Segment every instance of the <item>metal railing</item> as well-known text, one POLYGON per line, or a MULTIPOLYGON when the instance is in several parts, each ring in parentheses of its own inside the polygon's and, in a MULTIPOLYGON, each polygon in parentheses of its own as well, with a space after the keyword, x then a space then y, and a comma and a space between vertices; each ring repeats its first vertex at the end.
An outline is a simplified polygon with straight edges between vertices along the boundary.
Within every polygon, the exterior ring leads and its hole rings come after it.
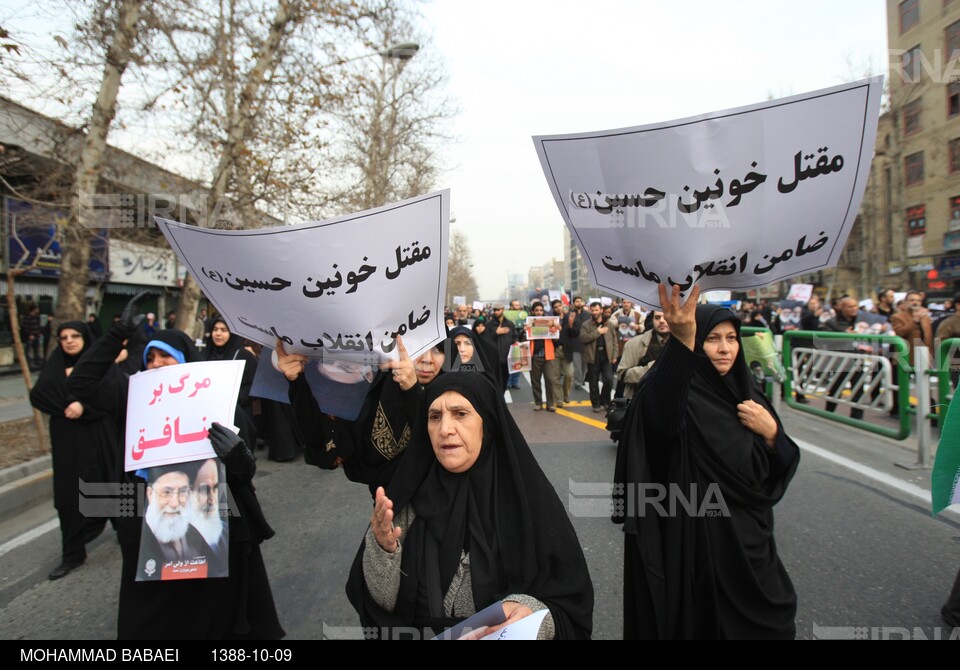
POLYGON ((789 331, 784 334, 782 357, 787 373, 784 383, 784 396, 789 407, 902 441, 910 436, 910 372, 907 343, 897 336, 868 336, 856 334, 815 331, 789 331), (860 418, 864 412, 882 413, 891 411, 894 406, 894 393, 897 399, 898 427, 892 428, 873 424, 860 418), (821 409, 797 401, 793 395, 794 389, 800 394, 823 398, 835 409, 841 406, 850 407, 852 416, 844 416, 830 409, 821 409), (799 339, 803 341, 799 347, 794 342, 799 339))

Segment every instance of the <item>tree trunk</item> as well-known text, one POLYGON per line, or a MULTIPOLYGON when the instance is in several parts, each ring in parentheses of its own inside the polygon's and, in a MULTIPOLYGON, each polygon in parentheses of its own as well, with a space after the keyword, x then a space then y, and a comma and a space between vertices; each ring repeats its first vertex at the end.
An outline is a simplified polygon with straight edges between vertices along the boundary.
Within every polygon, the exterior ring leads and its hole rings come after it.
POLYGON ((142 1, 138 0, 123 0, 119 8, 117 23, 111 44, 108 48, 102 81, 94 106, 74 178, 69 217, 61 236, 61 274, 58 286, 58 300, 54 326, 70 319, 85 320, 86 304, 86 292, 89 282, 90 243, 94 236, 93 229, 96 225, 83 206, 85 197, 96 193, 109 129, 116 112, 116 102, 123 73, 128 63, 136 36, 142 1))
MULTIPOLYGON (((254 114, 253 107, 266 74, 275 67, 279 54, 279 48, 288 26, 299 19, 301 3, 279 0, 276 14, 271 24, 268 37, 259 53, 256 63, 248 75, 237 105, 233 111, 227 125, 227 136, 207 199, 206 216, 211 217, 218 210, 217 205, 226 192, 230 177, 236 169, 237 157, 245 142, 254 114)), ((183 330, 194 337, 198 336, 197 310, 201 295, 199 286, 189 272, 185 279, 175 320, 183 330)), ((217 222, 209 218, 205 225, 215 227, 217 222)))
MULTIPOLYGON (((28 395, 32 388, 32 379, 20 333, 18 313, 14 291, 15 287, 15 278, 27 270, 9 270, 6 277, 7 287, 7 303, 15 354, 19 363, 28 395)), ((47 453, 48 449, 43 420, 40 412, 36 408, 32 408, 34 423, 38 436, 39 453, 47 453)))

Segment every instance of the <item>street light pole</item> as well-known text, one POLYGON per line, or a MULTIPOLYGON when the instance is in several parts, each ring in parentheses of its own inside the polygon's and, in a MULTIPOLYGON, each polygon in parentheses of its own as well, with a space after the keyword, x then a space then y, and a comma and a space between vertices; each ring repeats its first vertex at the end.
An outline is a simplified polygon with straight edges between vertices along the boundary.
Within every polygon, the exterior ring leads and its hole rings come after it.
POLYGON ((317 69, 323 69, 373 57, 380 56, 385 59, 393 59, 401 61, 406 61, 411 59, 419 50, 419 44, 412 42, 405 42, 390 46, 381 50, 331 62, 321 66, 317 69))

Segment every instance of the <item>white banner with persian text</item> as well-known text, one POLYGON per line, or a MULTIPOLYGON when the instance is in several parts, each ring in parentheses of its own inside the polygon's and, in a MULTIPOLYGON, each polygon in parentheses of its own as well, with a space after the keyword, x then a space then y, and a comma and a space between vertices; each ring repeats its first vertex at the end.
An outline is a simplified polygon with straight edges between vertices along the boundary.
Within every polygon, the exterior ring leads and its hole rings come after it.
POLYGON ((397 358, 396 335, 401 335, 412 358, 446 337, 443 316, 447 269, 449 220, 449 189, 383 207, 324 221, 255 230, 223 231, 200 228, 156 219, 172 248, 228 323, 232 332, 274 349, 279 338, 288 352, 372 364, 387 357, 397 358))
POLYGON ((685 293, 696 283, 703 289, 747 290, 836 264, 856 218, 868 176, 875 141, 883 78, 878 77, 824 90, 687 119, 610 131, 533 137, 541 164, 559 210, 585 258, 594 285, 653 306, 659 304, 657 284, 679 285, 685 293))
POLYGON ((207 435, 207 429, 215 421, 230 429, 233 425, 245 360, 230 360, 189 363, 167 366, 141 372, 130 377, 127 406, 124 465, 126 471, 216 457, 207 435))

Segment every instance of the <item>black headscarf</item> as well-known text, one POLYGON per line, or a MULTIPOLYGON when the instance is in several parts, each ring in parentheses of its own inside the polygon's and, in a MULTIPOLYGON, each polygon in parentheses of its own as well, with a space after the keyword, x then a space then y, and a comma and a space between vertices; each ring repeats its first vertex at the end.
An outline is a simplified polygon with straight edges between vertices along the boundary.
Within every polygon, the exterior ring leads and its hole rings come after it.
POLYGON ((31 403, 43 413, 60 416, 73 399, 68 397, 66 389, 66 370, 73 367, 82 355, 89 347, 91 343, 91 336, 86 324, 80 321, 68 321, 61 324, 57 329, 57 339, 58 345, 52 350, 44 364, 43 368, 37 382, 30 393, 31 403), (83 347, 77 355, 67 355, 59 343, 59 339, 63 331, 68 329, 72 329, 80 333, 83 339, 83 347))
POLYGON ((366 626, 450 626, 457 621, 443 616, 442 599, 451 582, 463 549, 470 553, 474 604, 480 609, 513 593, 529 594, 547 604, 553 616, 557 638, 588 638, 592 628, 593 588, 577 536, 556 493, 539 466, 504 403, 502 395, 484 375, 457 372, 442 375, 427 388, 411 446, 386 492, 397 511, 411 503, 418 514, 406 537, 403 551, 401 584, 394 613, 388 613, 377 606, 367 592, 362 570, 362 545, 346 590, 366 626), (427 433, 427 415, 431 403, 449 390, 462 394, 483 419, 482 451, 473 466, 464 473, 450 473, 437 460, 427 433))
MULTIPOLYGON (((665 445, 652 440, 645 422, 663 420, 654 415, 654 401, 675 402, 661 397, 666 380, 657 375, 673 375, 675 370, 662 368, 663 354, 641 383, 627 414, 617 457, 615 483, 631 490, 642 483, 674 486, 687 495, 697 486, 696 507, 700 507, 711 484, 717 486, 730 516, 710 517, 686 514, 682 507, 664 518, 654 513, 622 515, 614 521, 624 523, 624 531, 630 535, 626 544, 624 597, 637 600, 625 623, 625 635, 667 638, 718 637, 793 637, 797 596, 777 554, 773 534, 773 505, 780 500, 799 463, 799 450, 784 434, 780 419, 751 378, 740 342, 740 319, 727 308, 701 304, 696 313, 695 369, 687 385, 687 397, 674 400, 684 405, 683 424, 676 441, 665 445), (709 332, 725 321, 734 325, 740 347, 731 370, 722 376, 704 353, 703 344, 709 332), (777 422, 780 431, 774 449, 740 423, 736 406, 749 398, 767 409, 777 422)), ((671 337, 667 346, 678 352, 683 345, 671 337)), ((616 504, 630 503, 621 497, 616 504)))
POLYGON ((221 346, 216 346, 213 341, 212 334, 209 339, 204 357, 205 360, 230 360, 235 358, 238 352, 243 349, 243 338, 230 331, 229 326, 223 317, 216 317, 210 324, 211 333, 217 323, 223 324, 227 329, 230 334, 226 343, 221 346))
POLYGON ((445 347, 446 360, 450 361, 449 371, 478 372, 486 374, 488 378, 495 382, 494 365, 495 356, 491 342, 477 334, 474 329, 466 326, 458 326, 450 330, 445 347), (474 349, 474 354, 470 361, 465 363, 461 361, 459 351, 454 339, 459 335, 465 335, 469 337, 474 349))

